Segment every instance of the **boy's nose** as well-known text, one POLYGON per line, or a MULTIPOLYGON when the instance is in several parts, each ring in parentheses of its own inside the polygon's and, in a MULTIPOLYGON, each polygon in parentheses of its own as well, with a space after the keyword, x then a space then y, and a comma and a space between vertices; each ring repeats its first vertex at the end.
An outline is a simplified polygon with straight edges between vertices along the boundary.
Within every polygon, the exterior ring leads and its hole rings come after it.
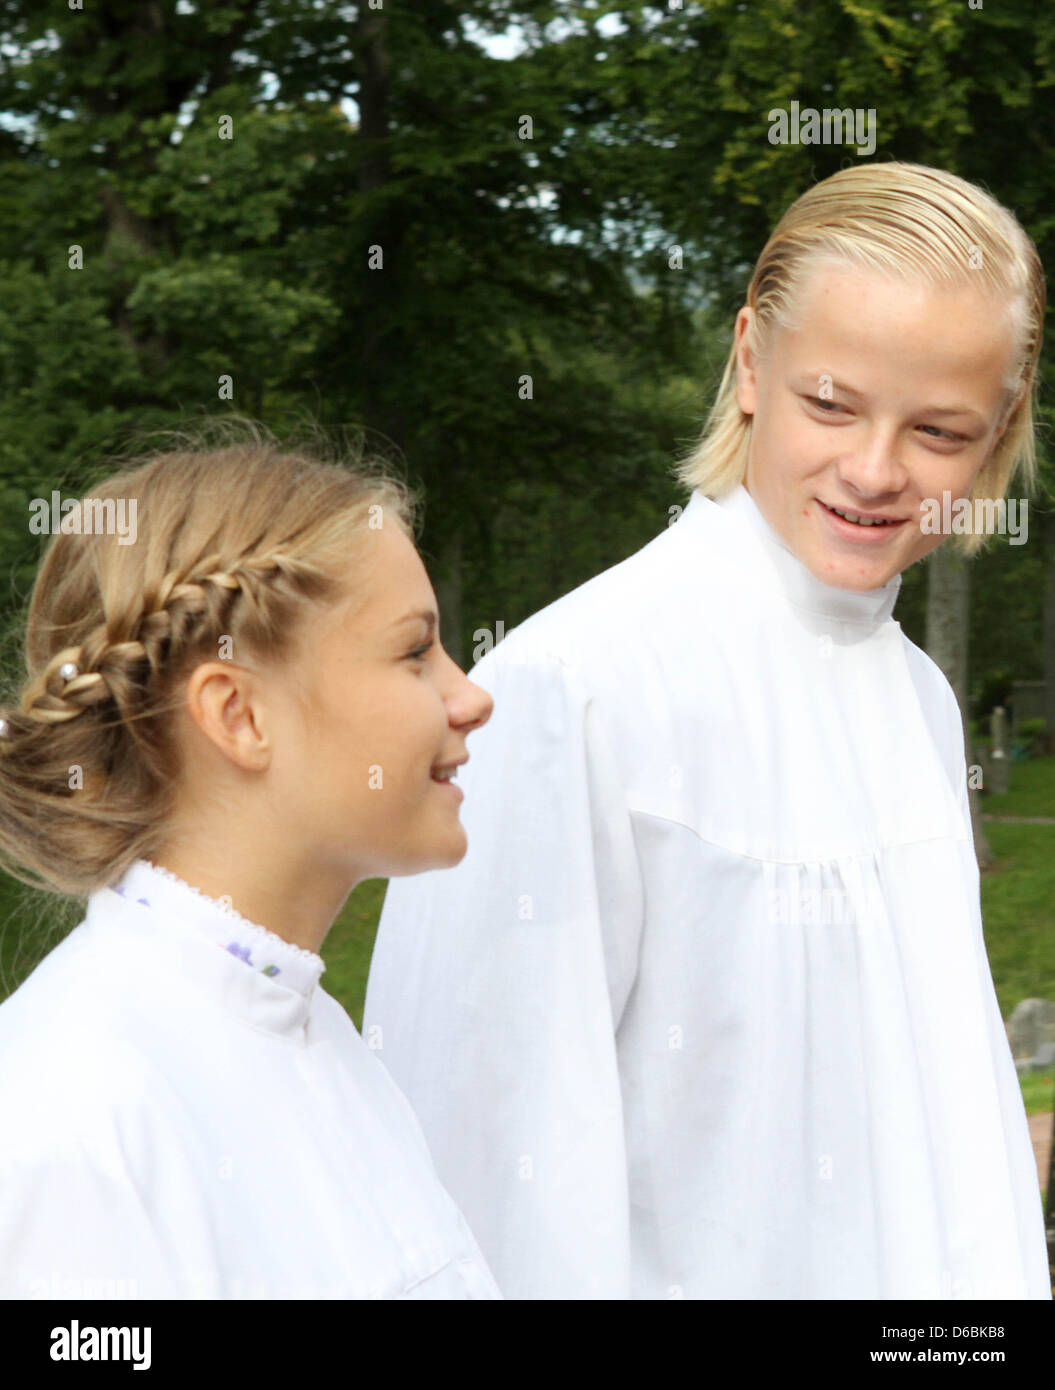
POLYGON ((890 437, 877 433, 845 460, 839 470, 843 480, 864 505, 891 494, 901 492, 907 480, 907 472, 900 459, 897 443, 890 437))

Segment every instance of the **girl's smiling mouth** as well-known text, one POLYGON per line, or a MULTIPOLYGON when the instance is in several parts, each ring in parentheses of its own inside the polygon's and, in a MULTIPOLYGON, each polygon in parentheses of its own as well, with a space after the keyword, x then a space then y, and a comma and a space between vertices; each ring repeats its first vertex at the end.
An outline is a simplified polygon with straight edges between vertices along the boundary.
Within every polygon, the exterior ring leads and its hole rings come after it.
POLYGON ((468 761, 468 755, 452 763, 434 766, 430 774, 432 781, 455 792, 459 799, 463 799, 464 795, 461 788, 453 780, 461 766, 468 761))

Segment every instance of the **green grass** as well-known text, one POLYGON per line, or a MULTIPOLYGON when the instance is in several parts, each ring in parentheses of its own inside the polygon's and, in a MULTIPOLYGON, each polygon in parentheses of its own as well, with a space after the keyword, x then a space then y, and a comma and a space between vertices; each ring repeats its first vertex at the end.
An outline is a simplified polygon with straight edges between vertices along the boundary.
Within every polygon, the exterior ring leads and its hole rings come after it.
POLYGON ((0 871, 0 999, 4 998, 15 989, 45 955, 83 916, 80 904, 73 900, 32 890, 0 871))
POLYGON ((1010 825, 986 822, 984 831, 997 860, 982 877, 981 889, 984 935, 1002 1015, 1007 1018, 1021 999, 1035 996, 1055 1000, 1055 826, 1010 825))
MULTIPOLYGON (((1019 1078, 1027 1115, 1050 1114, 1055 1106, 1055 1069, 1047 1069, 1041 1072, 1021 1074, 1019 1078)), ((1047 1199, 1047 1185, 1041 1181, 1041 1199, 1046 1204, 1047 1199)), ((1052 1276, 1055 1278, 1055 1268, 1052 1276)))
POLYGON ((1055 817, 1055 757, 1048 756, 1010 763, 1010 790, 1003 795, 983 794, 980 799, 983 813, 997 815, 1055 817))
POLYGON ((322 982, 326 990, 340 1001, 361 1031, 367 980, 375 936, 387 886, 386 879, 372 879, 360 884, 353 891, 330 931, 323 948, 326 969, 322 982))
POLYGON ((1040 1072, 1019 1075, 1027 1115, 1049 1113, 1055 1108, 1055 1069, 1050 1068, 1040 1072))

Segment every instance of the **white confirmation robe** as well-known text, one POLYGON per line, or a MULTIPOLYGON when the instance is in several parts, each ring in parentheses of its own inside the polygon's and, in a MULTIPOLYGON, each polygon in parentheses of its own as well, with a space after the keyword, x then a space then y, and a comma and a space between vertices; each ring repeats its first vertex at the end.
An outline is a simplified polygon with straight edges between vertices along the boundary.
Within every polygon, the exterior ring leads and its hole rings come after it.
POLYGON ((637 553, 529 619, 485 656, 472 675, 496 700, 491 723, 473 735, 462 784, 469 851, 459 867, 390 883, 369 980, 363 1031, 416 1109, 441 1179, 462 1210, 507 1298, 1050 1298, 1040 1193, 1022 1099, 984 949, 959 710, 945 677, 890 618, 901 576, 868 593, 822 585, 776 537, 743 486, 717 503, 696 492, 678 522, 637 553))
POLYGON ((319 986, 322 961, 145 861, 136 861, 118 884, 91 895, 86 917, 0 1008, 0 1298, 283 1298, 456 1300, 501 1298, 469 1229, 438 1180, 413 1113, 342 1007, 319 986))

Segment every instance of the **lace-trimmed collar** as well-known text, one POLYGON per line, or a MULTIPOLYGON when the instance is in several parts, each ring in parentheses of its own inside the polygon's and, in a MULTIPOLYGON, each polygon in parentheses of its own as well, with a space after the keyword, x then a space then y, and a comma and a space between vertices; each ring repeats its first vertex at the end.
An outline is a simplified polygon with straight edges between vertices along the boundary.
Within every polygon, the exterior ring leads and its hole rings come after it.
POLYGON ((115 892, 130 901, 140 903, 193 926, 247 966, 310 999, 325 966, 321 956, 285 940, 270 930, 245 918, 224 900, 212 898, 169 871, 143 858, 132 864, 119 881, 112 885, 115 892))

